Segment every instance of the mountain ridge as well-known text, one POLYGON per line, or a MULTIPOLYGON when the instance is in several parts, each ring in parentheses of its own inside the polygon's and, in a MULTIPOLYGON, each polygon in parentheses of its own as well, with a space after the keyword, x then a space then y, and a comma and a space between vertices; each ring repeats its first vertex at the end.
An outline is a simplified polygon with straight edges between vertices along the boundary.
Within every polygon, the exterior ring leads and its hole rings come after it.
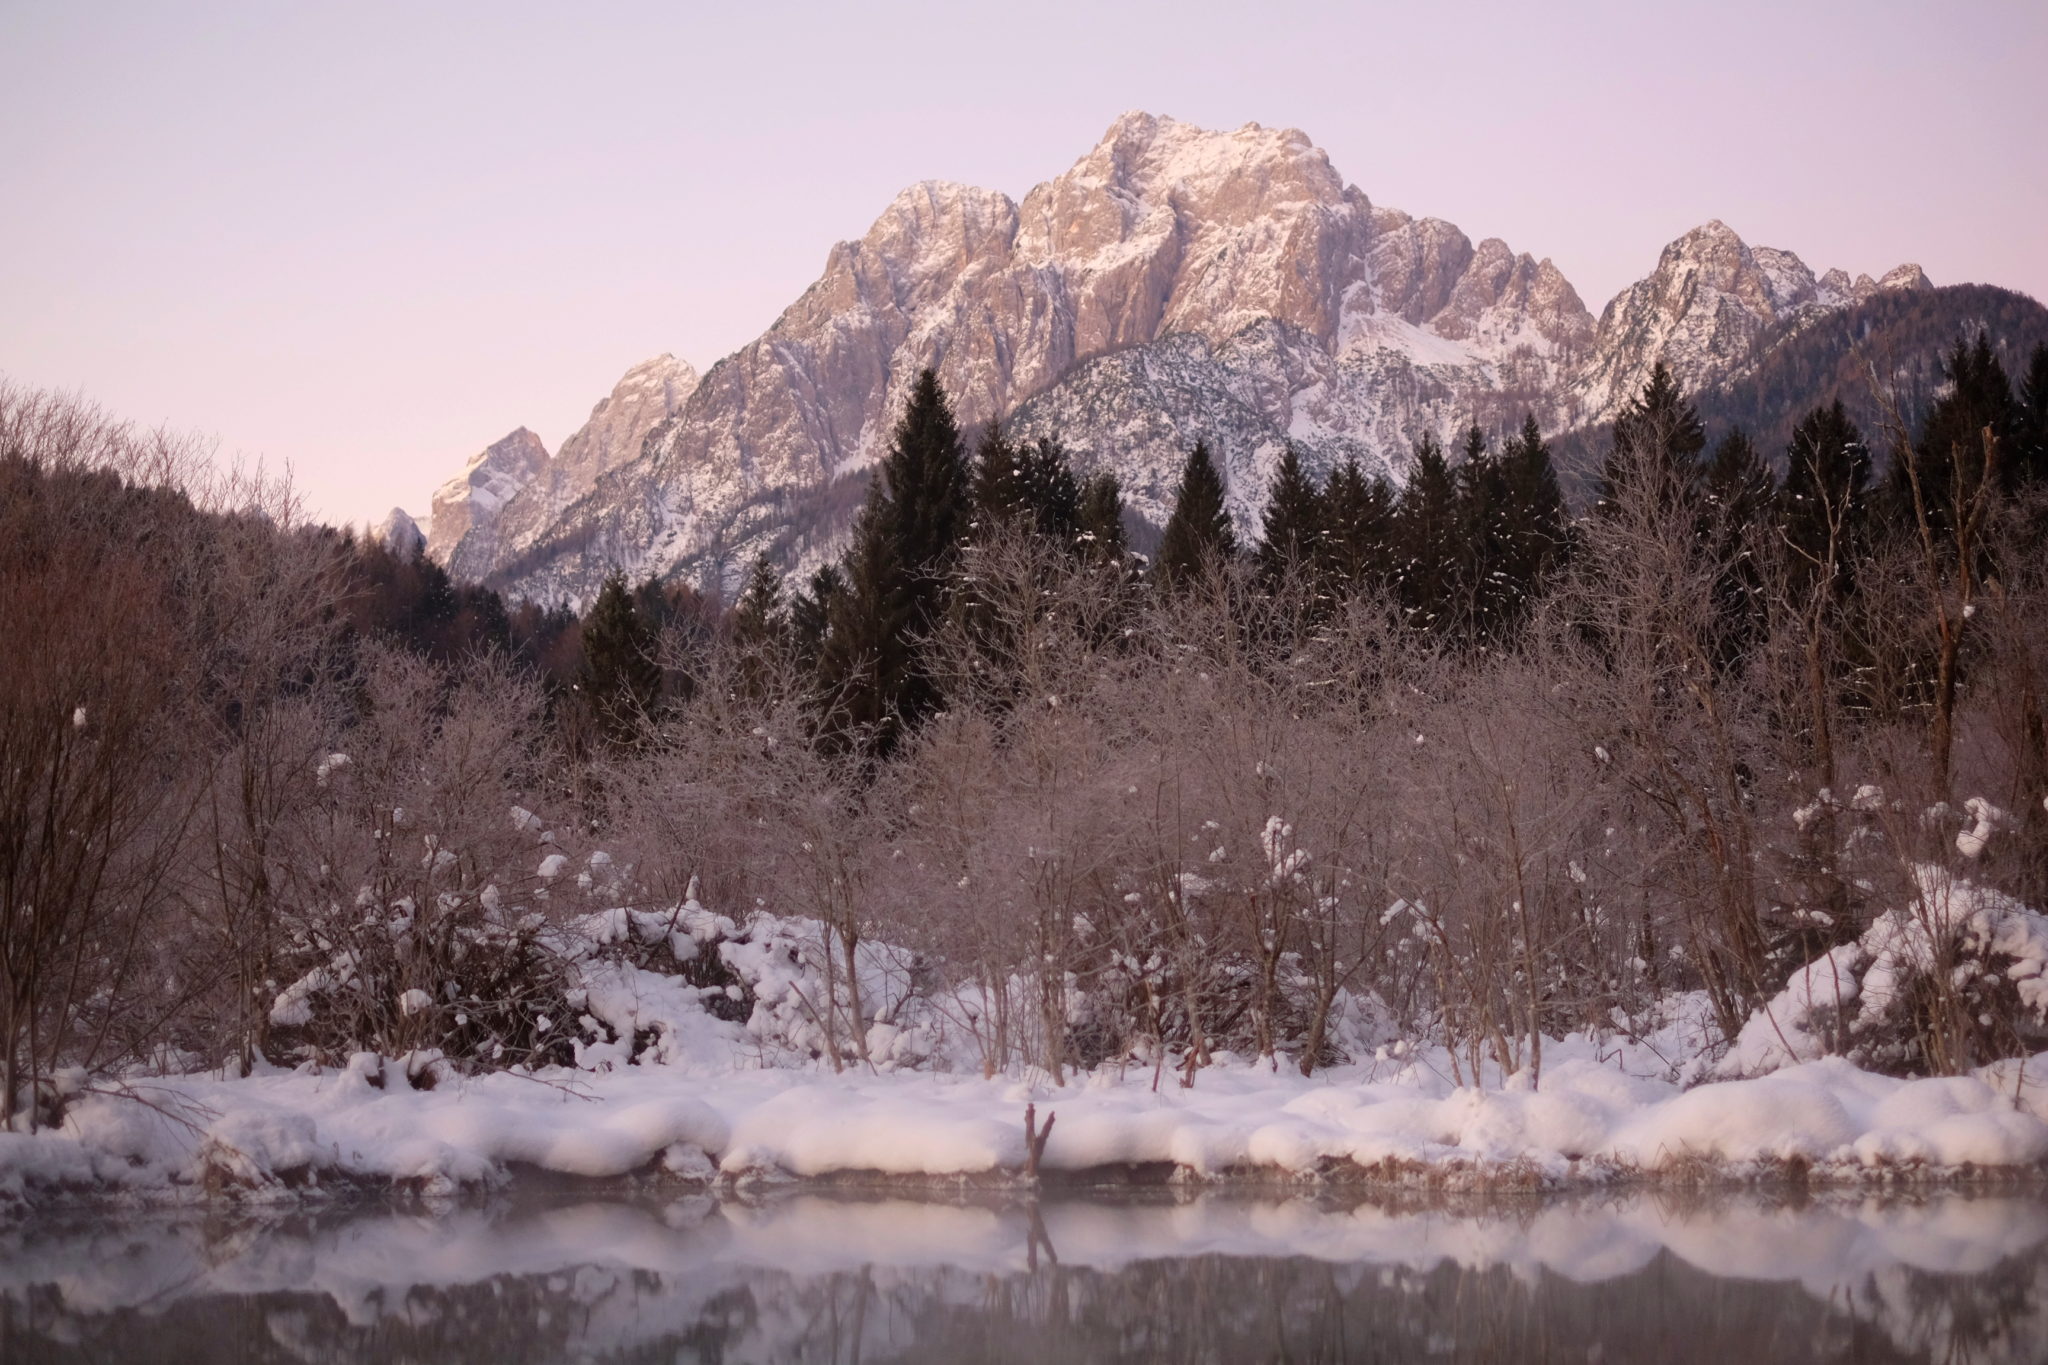
POLYGON ((607 447, 615 458, 575 463, 572 478, 528 457, 476 476, 481 457, 437 501, 429 549, 454 571, 530 597, 583 599, 608 570, 683 576, 722 589, 760 549, 798 566, 830 555, 848 497, 832 488, 875 462, 915 373, 935 367, 966 426, 1007 418, 1019 436, 1058 435, 1081 468, 1116 471, 1135 512, 1157 523, 1188 443, 1204 435, 1221 454, 1234 517, 1250 525, 1281 449, 1293 441, 1314 473, 1352 457, 1399 483, 1412 440, 1426 429, 1445 437, 1472 421, 1505 427, 1532 410, 1548 431, 1569 431, 1608 419, 1661 357, 1694 389, 1750 360, 1758 339, 1797 318, 1833 313, 1884 290, 1929 287, 1918 267, 1899 267, 1880 280, 1812 270, 1792 252, 1748 244, 1716 219, 1666 245, 1654 270, 1592 315, 1555 264, 1490 237, 1475 243, 1453 224, 1372 203, 1303 132, 1251 124, 1223 133, 1135 111, 1118 118, 1090 152, 1019 199, 950 181, 923 181, 900 192, 860 238, 833 245, 822 273, 758 338, 721 360, 658 414, 643 403, 607 447))

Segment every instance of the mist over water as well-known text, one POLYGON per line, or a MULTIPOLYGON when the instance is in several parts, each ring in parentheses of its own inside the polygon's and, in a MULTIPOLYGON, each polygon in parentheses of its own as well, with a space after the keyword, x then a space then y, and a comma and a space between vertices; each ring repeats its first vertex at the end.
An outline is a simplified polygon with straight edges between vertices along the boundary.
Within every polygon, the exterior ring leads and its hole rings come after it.
POLYGON ((532 1194, 453 1209, 89 1211, 0 1230, 0 1360, 23 1361, 637 1360, 795 1361, 1389 1360, 2038 1361, 2048 1340, 2048 1202, 2036 1195, 1789 1199, 1723 1193, 1437 1203, 1248 1198, 1062 1199, 1033 1204, 807 1193, 762 1199, 532 1194))

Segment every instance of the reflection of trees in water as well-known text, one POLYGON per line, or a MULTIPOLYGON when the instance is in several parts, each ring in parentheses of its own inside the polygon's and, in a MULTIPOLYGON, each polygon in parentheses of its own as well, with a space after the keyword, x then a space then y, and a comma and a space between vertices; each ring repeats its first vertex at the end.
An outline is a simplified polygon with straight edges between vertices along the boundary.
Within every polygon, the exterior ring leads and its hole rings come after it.
MULTIPOLYGON (((1661 1364, 1791 1361, 2036 1361, 2048 1336, 2048 1249, 2037 1245, 1978 1274, 1943 1274, 1894 1263, 1829 1296, 1793 1282, 1724 1278, 1662 1250, 1635 1271, 1587 1284, 1547 1270, 1464 1266, 1451 1259, 1407 1265, 1219 1254, 1140 1260, 1112 1268, 1063 1264, 1038 1223, 1033 1270, 900 1269, 882 1265, 804 1274, 712 1260, 682 1271, 587 1266, 536 1274, 493 1274, 465 1284, 364 1289, 357 1298, 299 1291, 230 1295, 167 1280, 140 1301, 96 1311, 92 1302, 68 1302, 56 1284, 21 1284, 0 1295, 0 1361, 152 1360, 324 1362, 363 1359, 402 1361, 847 1361, 1444 1361, 1645 1360, 1661 1364)), ((269 1225, 173 1229, 203 1239, 195 1265, 312 1255, 313 1231, 269 1225)))
POLYGON ((2048 1359, 2048 1257, 2039 1255, 2007 1259, 1984 1273, 1967 1277, 1936 1276, 1901 1266, 1875 1273, 1853 1311, 1882 1328, 1888 1337, 1910 1356, 1959 1362, 2048 1359))

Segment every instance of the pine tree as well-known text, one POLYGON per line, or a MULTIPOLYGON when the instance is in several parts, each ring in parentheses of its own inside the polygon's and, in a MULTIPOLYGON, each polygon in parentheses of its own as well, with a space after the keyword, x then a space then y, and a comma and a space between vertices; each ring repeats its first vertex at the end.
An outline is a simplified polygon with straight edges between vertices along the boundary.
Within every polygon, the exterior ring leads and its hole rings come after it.
POLYGON ((1126 540, 1123 522, 1123 508, 1119 483, 1112 471, 1103 470, 1090 477, 1081 491, 1077 517, 1077 539, 1087 555, 1107 561, 1120 561, 1126 552, 1126 540))
POLYGON ((1747 526, 1758 521, 1772 508, 1775 497, 1775 482, 1769 469, 1760 458, 1747 434, 1739 428, 1732 428, 1715 447, 1701 471, 1701 489, 1709 506, 1717 509, 1720 522, 1747 526))
POLYGON ((908 587, 911 620, 921 629, 940 615, 944 581, 965 536, 970 512, 968 474, 958 425, 933 369, 921 370, 881 468, 885 531, 908 587))
POLYGON ((737 652, 741 681, 750 694, 761 695, 788 640, 789 620, 783 606, 780 577, 765 552, 755 559, 739 602, 735 606, 729 620, 730 637, 737 652))
POLYGON ((1525 604, 1543 591, 1552 573, 1568 558, 1571 546, 1570 522, 1551 454, 1533 414, 1527 414, 1519 435, 1509 440, 1502 453, 1514 513, 1511 556, 1506 569, 1518 601, 1525 604))
POLYGON ((1717 613, 1716 659, 1724 666, 1733 665, 1760 640, 1767 627, 1767 613, 1757 543, 1774 521, 1775 483, 1746 434, 1738 428, 1730 430, 1715 447, 1700 476, 1699 536, 1712 548, 1720 568, 1714 590, 1717 613))
MULTIPOLYGON (((1930 409, 1915 448, 1918 491, 1930 524, 1937 534, 1946 534, 1956 506, 1970 502, 1982 480, 1985 456, 1983 432, 1988 428, 2003 454, 2010 448, 2019 413, 2006 373, 1990 344, 1988 333, 1980 331, 1973 343, 1959 341, 1943 362, 1948 387, 1930 409)), ((1918 525, 1913 480, 1904 461, 1894 461, 1888 474, 1885 500, 1893 522, 1908 529, 1918 525)))
POLYGON ((743 650, 759 650, 779 645, 789 626, 783 603, 781 577, 765 552, 757 555, 751 566, 742 593, 731 614, 729 628, 732 641, 743 650))
POLYGON ((1354 456, 1334 471, 1323 493, 1325 534, 1319 545, 1329 578, 1349 593, 1382 589, 1391 575, 1394 561, 1395 497, 1385 481, 1377 476, 1367 477, 1354 456))
POLYGON ((1796 588, 1813 584, 1817 575, 1826 574, 1836 593, 1847 589, 1847 576, 1863 538, 1869 499, 1871 457, 1861 435, 1839 398, 1828 408, 1814 408, 1796 425, 1788 447, 1785 482, 1777 504, 1780 531, 1788 550, 1787 569, 1796 588))
POLYGON ((1161 580, 1170 586, 1188 583, 1234 557, 1237 552, 1235 533, 1225 506, 1224 486, 1213 463, 1205 441, 1198 441, 1185 463, 1174 506, 1159 546, 1158 570, 1161 580))
POLYGON ((1021 453, 1006 437, 998 424, 992 422, 983 435, 976 449, 972 478, 971 499, 973 522, 979 533, 986 534, 1022 515, 1027 502, 1021 453))
POLYGON ((2048 345, 2036 345, 2031 353, 2026 372, 2019 387, 2014 438, 2006 466, 2011 471, 2015 486, 2023 487, 2048 485, 2048 345))
POLYGON ((1455 629, 1460 589, 1460 501, 1457 482, 1434 434, 1425 433, 1415 445, 1414 468, 1399 501, 1396 535, 1397 552, 1396 583, 1400 601, 1412 624, 1441 633, 1455 629))
POLYGON ((1680 500, 1690 495, 1699 475, 1698 457, 1706 445, 1705 429, 1694 406, 1684 397, 1668 367, 1659 360, 1643 391, 1616 417, 1612 435, 1613 449, 1599 477, 1595 509, 1607 509, 1624 477, 1649 477, 1657 483, 1660 496, 1680 500))
POLYGON ((789 606, 788 617, 792 646, 799 658, 819 659, 828 635, 832 603, 845 590, 845 579, 836 565, 825 564, 814 572, 805 588, 794 594, 789 606))
POLYGON ((858 519, 845 563, 845 588, 833 599, 819 661, 820 684, 830 710, 824 732, 830 737, 863 737, 879 754, 891 751, 904 733, 938 710, 943 700, 922 659, 922 646, 946 611, 953 569, 970 524, 969 477, 957 423, 933 370, 922 370, 858 519))
POLYGON ((1020 463, 1025 505, 1036 533, 1065 547, 1072 547, 1079 531, 1080 517, 1080 490, 1063 447, 1051 439, 1042 437, 1023 452, 1020 463))
POLYGON ((906 722, 903 702, 912 671, 911 598, 895 553, 888 508, 879 491, 881 476, 856 521, 844 561, 846 585, 830 597, 824 643, 817 665, 824 708, 820 735, 828 747, 843 750, 860 744, 876 755, 892 751, 906 722))
POLYGON ((1290 572, 1320 563, 1319 547, 1325 530, 1323 493, 1301 465, 1296 448, 1290 443, 1286 446, 1272 483, 1262 521, 1263 535, 1257 554, 1261 575, 1275 582, 1290 572))
POLYGON ((582 627, 584 662, 582 688, 602 733, 611 744, 626 745, 637 739, 645 719, 653 714, 660 697, 662 675, 657 656, 658 636, 639 609, 621 574, 608 576, 582 627))
POLYGON ((1468 428, 1456 473, 1458 492, 1459 585, 1463 592, 1462 614, 1469 639, 1490 640, 1500 637, 1513 613, 1512 586, 1507 577, 1513 548, 1514 518, 1513 494, 1504 460, 1489 451, 1484 430, 1476 424, 1468 428))

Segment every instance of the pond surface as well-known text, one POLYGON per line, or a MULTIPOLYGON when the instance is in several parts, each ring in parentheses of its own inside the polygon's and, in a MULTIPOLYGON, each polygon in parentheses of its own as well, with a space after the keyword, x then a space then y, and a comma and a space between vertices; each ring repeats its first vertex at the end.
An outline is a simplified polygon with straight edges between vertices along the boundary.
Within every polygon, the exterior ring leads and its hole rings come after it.
POLYGON ((1726 1192, 1445 1202, 1259 1198, 1237 1195, 1008 1202, 806 1193, 754 1198, 533 1192, 436 1212, 378 1206, 315 1211, 46 1214, 0 1228, 0 1361, 477 1361, 1447 1361, 1858 1362, 2048 1361, 2048 1200, 2030 1195, 1775 1198, 1726 1192))

